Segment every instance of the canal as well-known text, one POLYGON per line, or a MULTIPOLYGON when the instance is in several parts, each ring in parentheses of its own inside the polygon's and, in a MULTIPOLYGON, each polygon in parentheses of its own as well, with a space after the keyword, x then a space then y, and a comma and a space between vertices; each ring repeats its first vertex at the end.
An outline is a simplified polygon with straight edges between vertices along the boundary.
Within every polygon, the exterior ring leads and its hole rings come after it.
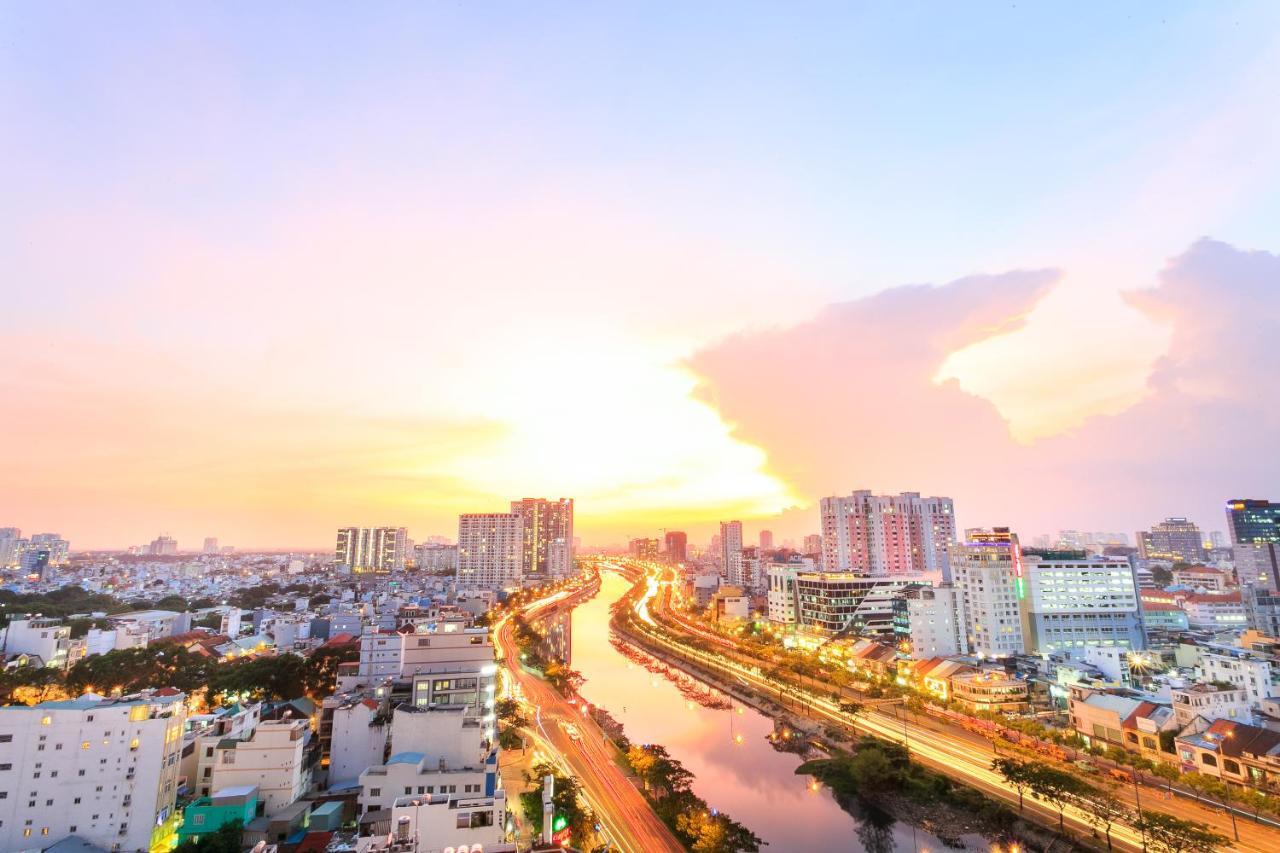
POLYGON ((606 708, 623 726, 633 742, 662 744, 695 775, 694 790, 713 808, 726 812, 768 842, 767 853, 820 850, 861 851, 935 851, 947 848, 932 835, 887 818, 857 820, 840 807, 826 788, 810 789, 810 779, 793 773, 802 761, 797 755, 775 751, 766 739, 773 727, 770 719, 752 709, 715 710, 688 703, 671 682, 628 661, 609 643, 609 606, 629 590, 630 583, 618 575, 605 572, 599 595, 572 611, 572 666, 587 679, 580 692, 588 701, 606 708))

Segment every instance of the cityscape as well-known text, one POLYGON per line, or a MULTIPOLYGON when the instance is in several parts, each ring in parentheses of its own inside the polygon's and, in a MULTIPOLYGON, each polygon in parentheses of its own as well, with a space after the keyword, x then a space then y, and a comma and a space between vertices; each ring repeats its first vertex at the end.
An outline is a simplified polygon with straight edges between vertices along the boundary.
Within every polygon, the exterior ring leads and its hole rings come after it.
POLYGON ((0 846, 0 853, 938 853, 1207 853, 1280 849, 1280 263, 1280 4, 1016 4, 163 4, 143 3, 13 3, 0 18, 1 169, 0 294, 0 846))

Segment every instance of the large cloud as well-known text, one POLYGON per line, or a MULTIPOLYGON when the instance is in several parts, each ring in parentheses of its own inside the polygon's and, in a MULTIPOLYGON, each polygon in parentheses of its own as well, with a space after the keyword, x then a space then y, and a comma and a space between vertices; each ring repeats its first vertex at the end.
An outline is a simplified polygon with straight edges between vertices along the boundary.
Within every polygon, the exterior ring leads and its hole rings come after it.
MULTIPOLYGON (((1280 497, 1280 401, 1275 393, 1280 332, 1280 258, 1263 252, 1245 252, 1205 239, 1168 264, 1154 289, 1129 295, 1134 306, 1174 328, 1170 348, 1152 372, 1148 397, 1119 415, 1092 418, 1081 428, 1028 447, 1015 443, 991 403, 962 392, 955 383, 936 384, 931 380, 948 352, 1018 323, 1056 278, 1045 272, 969 278, 938 287, 902 287, 856 302, 832 306, 811 322, 793 328, 735 337, 694 356, 690 365, 704 380, 703 392, 745 439, 768 450, 771 467, 809 498, 865 487, 881 490, 909 489, 954 495, 963 524, 1012 523, 1028 533, 1067 527, 1134 530, 1166 514, 1186 514, 1220 528, 1222 500, 1239 494, 1280 497)), ((1061 329, 1088 346, 1089 327, 1061 329)), ((817 526, 811 511, 805 523, 817 526)))

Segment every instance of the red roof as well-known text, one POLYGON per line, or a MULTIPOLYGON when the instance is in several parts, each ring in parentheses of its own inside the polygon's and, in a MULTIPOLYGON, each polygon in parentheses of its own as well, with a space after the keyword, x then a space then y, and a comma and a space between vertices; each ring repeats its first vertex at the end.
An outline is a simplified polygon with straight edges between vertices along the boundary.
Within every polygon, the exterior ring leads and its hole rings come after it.
POLYGON ((307 833, 295 849, 295 853, 324 853, 334 834, 331 830, 321 832, 311 832, 307 833))
POLYGON ((1184 608, 1179 607, 1178 605, 1160 601, 1152 601, 1144 600, 1141 606, 1144 611, 1180 611, 1184 608))
POLYGON ((1224 604, 1233 603, 1242 603, 1241 593, 1237 591, 1235 592, 1216 594, 1209 593, 1203 594, 1190 594, 1186 596, 1186 601, 1190 603, 1202 603, 1207 604, 1220 603, 1224 604))
POLYGON ((341 632, 328 640, 323 647, 332 647, 348 645, 359 642, 359 637, 348 632, 341 632))

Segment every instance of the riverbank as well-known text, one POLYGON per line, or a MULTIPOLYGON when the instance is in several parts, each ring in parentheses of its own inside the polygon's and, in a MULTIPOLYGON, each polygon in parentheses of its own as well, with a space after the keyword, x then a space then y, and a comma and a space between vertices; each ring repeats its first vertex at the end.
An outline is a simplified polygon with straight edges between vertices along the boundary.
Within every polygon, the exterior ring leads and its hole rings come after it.
MULTIPOLYGON (((641 628, 630 624, 634 614, 632 607, 639 593, 638 586, 614 604, 610 628, 621 638, 654 657, 752 708, 762 715, 792 727, 808 742, 838 754, 849 749, 849 739, 842 731, 851 730, 857 735, 857 726, 837 726, 812 719, 809 705, 788 692, 769 693, 748 684, 740 677, 730 677, 707 666, 688 655, 673 652, 650 640, 641 628)), ((990 804, 992 815, 995 808, 1007 810, 1008 818, 985 822, 979 832, 989 837, 1011 837, 1030 849, 1053 847, 1060 851, 1079 844, 1095 846, 1094 839, 1062 836, 1056 832, 1056 822, 1032 810, 1023 815, 1014 812, 1006 802, 947 777, 945 767, 921 767, 948 784, 964 791, 976 800, 959 805, 951 815, 934 804, 920 806, 906 798, 884 797, 874 807, 905 823, 956 841, 971 833, 974 826, 969 816, 974 802, 981 800, 990 804)), ((867 819, 867 803, 845 797, 841 805, 849 814, 861 821, 867 819)))

